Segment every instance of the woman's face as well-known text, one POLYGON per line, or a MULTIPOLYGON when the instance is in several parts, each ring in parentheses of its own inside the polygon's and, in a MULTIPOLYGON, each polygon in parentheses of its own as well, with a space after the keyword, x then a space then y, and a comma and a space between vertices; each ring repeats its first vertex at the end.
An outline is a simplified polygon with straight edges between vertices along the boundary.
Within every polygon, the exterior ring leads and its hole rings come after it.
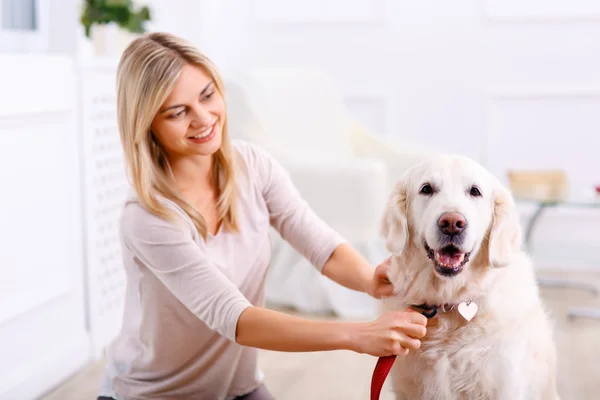
POLYGON ((211 77, 198 67, 186 64, 183 69, 172 91, 163 104, 151 124, 152 131, 165 150, 170 159, 196 155, 213 155, 221 146, 223 123, 225 118, 225 105, 223 97, 216 87, 211 77))

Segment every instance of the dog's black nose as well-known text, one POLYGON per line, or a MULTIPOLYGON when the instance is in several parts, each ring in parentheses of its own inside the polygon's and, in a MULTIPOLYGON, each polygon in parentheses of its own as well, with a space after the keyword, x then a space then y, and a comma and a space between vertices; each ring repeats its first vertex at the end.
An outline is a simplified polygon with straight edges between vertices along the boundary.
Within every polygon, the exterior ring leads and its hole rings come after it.
POLYGON ((438 221, 439 229, 444 233, 449 235, 453 235, 461 233, 467 226, 467 222, 465 218, 461 213, 451 212, 442 214, 438 221))

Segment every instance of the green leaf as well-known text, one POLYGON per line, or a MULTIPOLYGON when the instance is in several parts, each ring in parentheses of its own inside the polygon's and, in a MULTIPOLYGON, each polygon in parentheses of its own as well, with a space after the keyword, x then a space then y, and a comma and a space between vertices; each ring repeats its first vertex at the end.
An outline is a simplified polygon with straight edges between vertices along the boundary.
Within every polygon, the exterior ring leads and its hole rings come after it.
POLYGON ((90 38, 91 30, 91 26, 95 24, 107 24, 113 22, 122 28, 130 32, 137 33, 145 33, 144 23, 151 20, 151 14, 150 9, 146 6, 141 7, 137 12, 133 8, 133 4, 131 0, 85 0, 80 18, 80 23, 84 26, 86 36, 90 38))

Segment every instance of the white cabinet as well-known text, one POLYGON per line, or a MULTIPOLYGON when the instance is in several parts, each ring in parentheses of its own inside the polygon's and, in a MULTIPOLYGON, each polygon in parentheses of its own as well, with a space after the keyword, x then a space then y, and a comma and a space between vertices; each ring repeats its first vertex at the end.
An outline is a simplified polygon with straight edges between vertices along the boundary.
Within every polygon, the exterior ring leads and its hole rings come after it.
POLYGON ((105 347, 117 334, 121 326, 124 303, 125 274, 122 262, 118 230, 119 219, 123 203, 129 187, 126 177, 123 155, 117 123, 116 88, 116 70, 119 59, 109 58, 95 58, 79 65, 79 88, 81 151, 83 186, 83 209, 85 232, 83 245, 85 254, 87 299, 88 328, 90 332, 93 356, 100 357, 105 347))

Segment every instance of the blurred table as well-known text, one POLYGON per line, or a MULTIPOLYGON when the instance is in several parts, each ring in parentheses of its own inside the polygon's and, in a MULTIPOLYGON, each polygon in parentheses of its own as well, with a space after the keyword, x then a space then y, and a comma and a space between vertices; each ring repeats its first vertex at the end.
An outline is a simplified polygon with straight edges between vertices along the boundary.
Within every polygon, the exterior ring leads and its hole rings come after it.
MULTIPOLYGON (((515 192, 516 203, 533 205, 535 210, 525 227, 525 233, 524 242, 527 249, 530 250, 532 234, 544 211, 550 208, 560 207, 583 208, 598 209, 600 212, 600 195, 593 193, 587 196, 583 195, 569 195, 559 198, 537 198, 530 196, 521 196, 515 192)), ((572 281, 564 279, 538 278, 538 282, 540 286, 562 288, 568 288, 584 290, 596 295, 600 293, 598 286, 585 282, 572 281)), ((600 309, 584 307, 569 308, 568 314, 570 318, 583 317, 600 319, 600 309)))

